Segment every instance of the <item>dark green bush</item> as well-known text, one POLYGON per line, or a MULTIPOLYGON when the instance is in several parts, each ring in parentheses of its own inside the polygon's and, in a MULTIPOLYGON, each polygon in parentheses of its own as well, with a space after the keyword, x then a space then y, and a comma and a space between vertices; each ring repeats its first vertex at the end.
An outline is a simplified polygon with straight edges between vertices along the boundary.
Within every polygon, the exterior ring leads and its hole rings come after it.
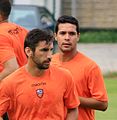
POLYGON ((104 74, 104 78, 117 78, 117 72, 107 72, 109 73, 104 74))
POLYGON ((92 29, 90 30, 81 30, 80 33, 80 42, 83 43, 117 43, 117 30, 106 30, 108 29, 104 30, 96 30, 92 29))

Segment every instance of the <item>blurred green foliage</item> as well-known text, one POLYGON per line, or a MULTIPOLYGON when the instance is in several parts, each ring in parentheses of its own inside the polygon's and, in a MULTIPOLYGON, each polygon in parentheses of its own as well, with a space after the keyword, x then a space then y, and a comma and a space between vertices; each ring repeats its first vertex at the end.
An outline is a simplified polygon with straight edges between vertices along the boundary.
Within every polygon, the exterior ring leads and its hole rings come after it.
POLYGON ((83 43, 117 43, 117 30, 113 29, 104 29, 106 30, 102 29, 88 29, 82 30, 81 28, 80 35, 80 42, 83 43))

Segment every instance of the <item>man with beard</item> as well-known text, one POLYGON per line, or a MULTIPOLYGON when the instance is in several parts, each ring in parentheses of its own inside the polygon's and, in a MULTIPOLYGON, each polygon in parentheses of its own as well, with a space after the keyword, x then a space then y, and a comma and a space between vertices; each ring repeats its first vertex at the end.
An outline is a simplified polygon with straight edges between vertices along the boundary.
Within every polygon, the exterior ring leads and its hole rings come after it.
MULTIPOLYGON (((0 88, 1 93, 0 94, 0 115, 1 117, 5 112, 7 112, 10 120, 77 120, 78 114, 78 110, 77 110, 79 103, 79 99, 78 99, 76 90, 75 85, 72 79, 70 72, 62 68, 58 68, 54 66, 50 65, 51 58, 52 54, 53 44, 53 35, 51 32, 43 30, 38 29, 34 29, 28 33, 26 37, 24 45, 24 49, 28 59, 28 61, 26 65, 20 68, 1 81, 0 88), (66 110, 67 107, 67 112, 66 110)), ((1 120, 2 120, 2 117, 0 119, 1 120)))

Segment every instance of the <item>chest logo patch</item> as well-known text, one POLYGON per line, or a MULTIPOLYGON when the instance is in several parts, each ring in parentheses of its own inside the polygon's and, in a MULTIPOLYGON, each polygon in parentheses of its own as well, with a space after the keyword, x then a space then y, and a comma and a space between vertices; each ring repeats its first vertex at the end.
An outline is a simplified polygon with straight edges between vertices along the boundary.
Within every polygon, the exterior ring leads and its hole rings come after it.
POLYGON ((36 93, 39 98, 42 98, 44 93, 43 89, 38 89, 37 88, 36 93))

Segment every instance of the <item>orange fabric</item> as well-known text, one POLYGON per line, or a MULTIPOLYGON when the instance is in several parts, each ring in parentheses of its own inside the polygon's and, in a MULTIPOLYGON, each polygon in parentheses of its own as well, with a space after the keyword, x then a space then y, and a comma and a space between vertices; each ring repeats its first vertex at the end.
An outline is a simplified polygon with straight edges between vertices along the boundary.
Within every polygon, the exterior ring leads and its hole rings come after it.
POLYGON ((64 120, 65 118, 65 106, 68 108, 73 108, 78 106, 79 105, 79 101, 78 99, 75 85, 72 79, 72 76, 70 72, 63 69, 59 69, 55 67, 51 66, 50 67, 50 68, 45 72, 43 76, 39 77, 32 77, 25 69, 25 67, 22 67, 7 77, 3 80, 2 81, 0 85, 0 92, 1 90, 0 97, 0 117, 7 109, 10 120, 64 120))
MULTIPOLYGON (((104 85, 104 81, 100 70, 96 63, 89 58, 82 54, 83 53, 78 52, 76 56, 71 60, 67 62, 60 62, 59 59, 59 54, 57 54, 53 55, 52 64, 66 68, 71 72, 75 81, 79 97, 80 96, 87 97, 87 98, 91 97, 101 101, 106 101, 108 100, 106 90, 104 85)), ((93 109, 83 108, 79 107, 79 119, 77 120, 94 120, 94 111, 93 109)))
POLYGON ((4 68, 4 64, 3 66, 4 62, 5 62, 13 57, 16 57, 17 61, 19 65, 19 67, 24 66, 22 65, 26 64, 27 59, 25 54, 24 51, 24 40, 26 35, 28 31, 25 29, 17 25, 12 23, 7 23, 8 22, 4 23, 0 23, 0 73, 4 68))

